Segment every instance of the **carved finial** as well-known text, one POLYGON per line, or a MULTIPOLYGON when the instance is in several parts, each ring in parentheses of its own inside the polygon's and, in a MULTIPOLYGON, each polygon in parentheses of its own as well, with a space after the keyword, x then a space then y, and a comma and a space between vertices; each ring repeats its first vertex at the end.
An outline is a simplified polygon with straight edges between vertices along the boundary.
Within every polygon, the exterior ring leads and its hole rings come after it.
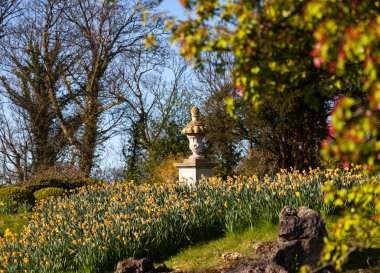
POLYGON ((207 130, 204 125, 199 119, 200 113, 199 108, 195 106, 194 105, 191 109, 191 111, 192 121, 182 130, 182 134, 188 135, 189 134, 206 134, 207 130))
POLYGON ((197 106, 193 106, 191 110, 191 112, 192 118, 196 118, 199 117, 199 108, 197 106))

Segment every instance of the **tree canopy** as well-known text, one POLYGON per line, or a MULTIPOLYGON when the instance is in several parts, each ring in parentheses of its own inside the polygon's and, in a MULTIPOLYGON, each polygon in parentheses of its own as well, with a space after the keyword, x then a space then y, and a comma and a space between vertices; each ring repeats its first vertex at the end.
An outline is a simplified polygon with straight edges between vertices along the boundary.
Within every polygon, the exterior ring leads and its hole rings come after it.
MULTIPOLYGON (((197 63, 201 62, 205 52, 212 51, 221 54, 232 52, 236 59, 233 75, 234 83, 241 96, 248 100, 259 101, 266 95, 275 95, 282 92, 288 92, 291 87, 298 86, 305 94, 305 100, 316 109, 321 102, 321 96, 328 94, 339 94, 342 89, 357 89, 368 93, 368 102, 363 109, 363 103, 358 104, 355 99, 345 96, 336 101, 332 119, 334 131, 334 142, 325 142, 324 154, 348 162, 364 162, 370 170, 379 164, 378 155, 380 144, 377 140, 377 126, 370 126, 377 123, 377 109, 380 98, 379 85, 377 81, 379 20, 378 15, 379 1, 290 1, 286 0, 266 1, 215 1, 194 0, 181 2, 187 7, 192 9, 197 14, 184 21, 171 21, 170 26, 174 31, 173 40, 179 43, 181 53, 197 63)), ((227 107, 232 111, 234 108, 232 99, 226 98, 227 107)))
MULTIPOLYGON (((173 41, 179 43, 181 52, 196 64, 202 62, 204 53, 209 51, 219 54, 232 53, 236 63, 232 75, 238 94, 247 100, 262 103, 266 95, 275 96, 280 93, 288 94, 296 87, 304 93, 306 102, 317 108, 323 96, 330 95, 335 100, 331 114, 330 137, 325 139, 322 152, 325 157, 342 160, 346 166, 353 162, 363 164, 368 172, 380 169, 380 144, 378 126, 379 122, 380 98, 379 68, 380 62, 380 1, 364 0, 360 1, 344 0, 266 0, 262 1, 230 0, 225 1, 213 0, 182 0, 182 4, 193 12, 185 21, 172 20, 168 26, 174 30, 173 41)), ((325 185, 327 201, 333 201, 338 205, 342 205, 342 197, 347 195, 353 207, 344 214, 338 222, 335 231, 336 241, 327 243, 323 258, 327 264, 334 264, 339 270, 344 261, 353 250, 369 243, 372 236, 380 231, 380 221, 376 216, 380 210, 379 194, 380 188, 377 181, 374 177, 359 187, 355 187, 349 192, 333 191, 331 186, 325 185), (353 231, 360 241, 352 245, 347 242, 353 231)), ((234 101, 232 97, 225 99, 231 113, 234 109, 234 101)))

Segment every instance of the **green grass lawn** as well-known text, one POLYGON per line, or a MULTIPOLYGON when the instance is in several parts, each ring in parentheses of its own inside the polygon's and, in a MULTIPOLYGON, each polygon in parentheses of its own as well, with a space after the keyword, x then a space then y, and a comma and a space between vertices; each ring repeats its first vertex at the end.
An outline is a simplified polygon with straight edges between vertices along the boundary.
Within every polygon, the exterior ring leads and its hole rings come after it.
POLYGON ((220 262, 221 255, 226 252, 238 252, 245 256, 250 255, 253 251, 253 243, 258 242, 268 241, 277 237, 277 225, 264 224, 246 229, 243 233, 227 234, 225 237, 208 242, 195 245, 183 250, 165 262, 169 268, 184 270, 185 272, 217 266, 220 262))
POLYGON ((21 214, 0 214, 0 236, 3 236, 6 229, 8 228, 13 232, 18 234, 22 231, 23 227, 26 223, 27 219, 27 213, 23 213, 21 214))

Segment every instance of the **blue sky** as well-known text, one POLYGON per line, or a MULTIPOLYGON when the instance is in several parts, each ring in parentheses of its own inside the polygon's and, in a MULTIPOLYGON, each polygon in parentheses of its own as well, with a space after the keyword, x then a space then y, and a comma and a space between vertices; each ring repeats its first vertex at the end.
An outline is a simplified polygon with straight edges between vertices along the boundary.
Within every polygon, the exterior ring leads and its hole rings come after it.
POLYGON ((167 11, 169 15, 174 16, 179 18, 183 17, 181 18, 185 17, 185 10, 180 4, 179 0, 164 0, 162 4, 161 5, 163 11, 167 11))

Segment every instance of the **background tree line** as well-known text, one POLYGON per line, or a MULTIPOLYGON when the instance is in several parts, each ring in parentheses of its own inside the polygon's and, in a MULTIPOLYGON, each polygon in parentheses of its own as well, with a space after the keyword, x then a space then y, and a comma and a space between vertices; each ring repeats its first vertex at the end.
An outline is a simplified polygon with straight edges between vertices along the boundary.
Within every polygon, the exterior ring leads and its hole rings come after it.
POLYGON ((208 157, 219 163, 215 170, 216 174, 224 177, 235 173, 264 174, 291 167, 302 169, 321 165, 319 153, 321 140, 327 136, 328 116, 337 93, 322 96, 311 109, 305 89, 317 84, 325 76, 314 68, 312 62, 306 65, 307 76, 304 81, 289 85, 285 96, 269 97, 260 105, 253 105, 237 95, 239 90, 231 77, 235 64, 234 57, 207 55, 201 66, 191 68, 185 60, 172 50, 168 41, 170 34, 165 25, 166 15, 160 11, 160 1, 150 0, 141 1, 53 0, 10 0, 1 2, 0 25, 1 86, 0 149, 1 174, 5 182, 27 181, 35 173, 61 163, 69 164, 78 168, 88 176, 95 175, 95 169, 102 169, 101 159, 108 142, 124 141, 117 152, 123 159, 122 169, 107 170, 111 180, 130 179, 138 181, 149 181, 160 168, 173 172, 172 162, 188 155, 187 139, 179 133, 189 120, 189 110, 193 103, 201 107, 209 131, 206 143, 208 157), (237 104, 241 104, 234 118, 225 110, 225 97, 234 97, 237 104), (156 42, 147 45, 153 34, 156 42))
POLYGON ((128 174, 133 178, 136 166, 151 155, 159 142, 166 138, 173 138, 173 128, 179 127, 180 109, 184 108, 187 91, 183 81, 188 69, 186 63, 177 55, 171 52, 164 23, 165 16, 157 9, 161 1, 116 1, 112 2, 87 0, 70 1, 46 0, 27 0, 23 1, 2 1, 0 19, 1 33, 0 50, 2 71, 0 80, 2 101, 1 116, 0 149, 3 179, 8 182, 25 181, 36 172, 51 167, 59 162, 74 165, 89 176, 97 164, 104 144, 117 134, 122 134, 126 139, 125 155, 128 174), (147 48, 146 41, 153 34, 157 39, 157 44, 147 48))

